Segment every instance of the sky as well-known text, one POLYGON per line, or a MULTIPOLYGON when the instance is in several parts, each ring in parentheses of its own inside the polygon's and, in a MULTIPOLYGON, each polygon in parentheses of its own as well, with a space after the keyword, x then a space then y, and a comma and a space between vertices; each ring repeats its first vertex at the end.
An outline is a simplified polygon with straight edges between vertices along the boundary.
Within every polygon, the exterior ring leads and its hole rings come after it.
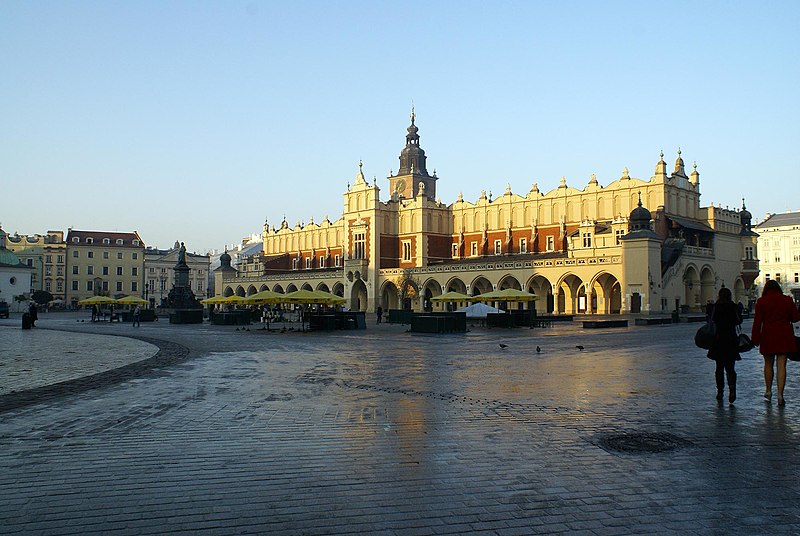
POLYGON ((662 150, 670 173, 679 147, 689 172, 694 161, 701 175, 701 205, 741 206, 743 196, 756 221, 771 213, 800 210, 798 159, 800 140, 800 2, 642 2, 544 1, 338 2, 22 1, 0 1, 0 224, 7 233, 34 234, 53 229, 137 231, 148 246, 169 248, 178 240, 197 253, 228 247, 269 224, 340 218, 344 192, 357 173, 359 160, 368 179, 376 177, 383 201, 389 198, 387 175, 397 169, 413 104, 429 171, 438 172, 437 195, 449 205, 459 197, 475 201, 482 190, 526 194, 535 181, 543 192, 556 188, 563 175, 569 185, 582 190, 594 172, 601 186, 618 179, 626 166, 632 177, 649 180, 662 150))

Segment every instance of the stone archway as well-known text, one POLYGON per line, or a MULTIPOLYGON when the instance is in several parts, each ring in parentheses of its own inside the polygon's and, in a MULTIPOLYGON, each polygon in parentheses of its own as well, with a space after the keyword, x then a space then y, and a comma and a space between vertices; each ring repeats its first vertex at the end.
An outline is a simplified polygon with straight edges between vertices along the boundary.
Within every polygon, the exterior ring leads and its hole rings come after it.
POLYGON ((298 290, 296 286, 294 284, 290 283, 286 288, 286 292, 287 294, 298 290))
POLYGON ((467 294, 467 289, 466 285, 462 280, 457 277, 455 277, 448 281, 448 282, 445 286, 447 292, 458 292, 463 294, 467 294))
POLYGON ((512 275, 507 275, 500 279, 498 286, 498 290, 512 289, 517 290, 522 290, 522 287, 518 280, 512 275))
POLYGON ((591 293, 588 299, 590 307, 589 311, 596 314, 620 314, 622 309, 621 296, 621 287, 617 278, 611 274, 606 272, 602 272, 596 276, 590 286, 591 293))
POLYGON ((484 294, 493 290, 493 286, 484 276, 479 276, 473 280, 470 286, 470 296, 477 296, 481 294, 484 294))
POLYGON ((235 294, 233 289, 230 287, 225 287, 223 294, 224 297, 229 297, 235 294))
POLYGON ((252 295, 257 293, 258 291, 254 285, 250 285, 247 290, 247 296, 252 296, 252 295))
POLYGON ((355 281, 351 289, 350 298, 350 311, 366 311, 368 304, 368 295, 366 286, 361 279, 355 281))
POLYGON ((717 297, 716 284, 716 278, 714 272, 709 266, 704 266, 700 275, 700 296, 699 300, 700 310, 705 310, 706 304, 715 302, 717 297))
POLYGON ((317 291, 321 291, 325 292, 330 293, 330 292, 329 288, 327 284, 323 282, 322 282, 320 283, 319 283, 316 289, 317 291))
POLYGON ((700 277, 695 267, 690 265, 686 269, 683 276, 684 288, 683 304, 680 309, 684 309, 687 313, 690 310, 696 310, 699 308, 700 290, 700 277))
POLYGON ((440 283, 434 279, 428 279, 423 285, 423 292, 422 290, 423 300, 422 304, 423 310, 429 312, 433 310, 433 302, 431 301, 433 297, 441 295, 443 293, 440 283))
POLYGON ((246 296, 245 290, 242 286, 238 286, 235 292, 237 296, 244 297, 246 296))
POLYGON ((534 303, 538 314, 552 313, 555 309, 555 303, 552 288, 552 283, 545 277, 541 275, 534 275, 527 284, 527 291, 537 295, 538 300, 534 303))
POLYGON ((338 282, 333 285, 331 293, 336 295, 340 297, 344 297, 344 286, 342 283, 338 282))
POLYGON ((308 283, 304 283, 301 287, 301 290, 312 291, 313 291, 313 287, 308 283))
POLYGON ((385 281, 381 290, 381 300, 380 305, 383 307, 384 311, 400 309, 399 293, 395 284, 390 281, 385 281))
POLYGON ((272 291, 280 294, 284 294, 284 290, 283 287, 279 284, 275 284, 272 290, 272 291))
POLYGON ((577 276, 573 274, 566 274, 558 283, 558 290, 556 311, 560 314, 568 314, 573 315, 581 312, 585 312, 587 304, 585 291, 583 281, 577 276))

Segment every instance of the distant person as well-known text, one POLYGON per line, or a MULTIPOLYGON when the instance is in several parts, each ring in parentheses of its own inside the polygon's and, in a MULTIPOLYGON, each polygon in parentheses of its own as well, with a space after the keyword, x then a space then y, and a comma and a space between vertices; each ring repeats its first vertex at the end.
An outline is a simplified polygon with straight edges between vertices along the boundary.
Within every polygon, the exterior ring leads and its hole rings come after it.
POLYGON ((381 306, 378 306, 376 312, 377 320, 377 324, 381 324, 382 322, 382 320, 383 310, 381 306))
POLYGON ((38 318, 38 311, 35 302, 32 302, 29 308, 29 311, 31 327, 35 327, 35 323, 38 318))
POLYGON ((92 310, 91 308, 92 316, 91 321, 94 322, 97 320, 98 314, 98 309, 96 305, 92 305, 92 310))
POLYGON ((736 385, 737 375, 735 369, 735 362, 741 359, 738 348, 738 338, 737 327, 741 324, 742 320, 737 307, 732 300, 731 290, 723 286, 718 292, 718 299, 711 309, 711 321, 716 325, 716 338, 708 352, 707 357, 714 360, 716 364, 715 376, 717 389, 716 399, 721 402, 724 396, 725 377, 727 376, 729 391, 729 403, 733 404, 736 399, 736 385))
POLYGON ((136 305, 133 312, 133 327, 140 327, 140 321, 141 309, 139 305, 136 305))
POLYGON ((761 296, 756 303, 751 338, 753 343, 759 346, 759 351, 764 357, 764 371, 765 389, 764 398, 769 401, 772 397, 773 363, 777 362, 777 375, 778 403, 781 407, 785 405, 784 390, 786 379, 786 368, 787 354, 797 350, 792 323, 800 320, 800 314, 791 297, 784 295, 778 282, 774 280, 768 280, 765 285, 761 296))

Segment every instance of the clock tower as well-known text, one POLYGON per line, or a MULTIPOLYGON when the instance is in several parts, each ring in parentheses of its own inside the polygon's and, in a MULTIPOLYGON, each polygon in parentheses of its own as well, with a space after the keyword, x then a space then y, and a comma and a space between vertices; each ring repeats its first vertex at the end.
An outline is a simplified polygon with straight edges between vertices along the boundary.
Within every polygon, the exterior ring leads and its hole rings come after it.
POLYGON ((400 155, 400 167, 397 174, 389 177, 390 185, 390 193, 394 197, 395 193, 401 198, 415 198, 420 192, 420 184, 424 185, 422 189, 424 195, 434 201, 436 194, 436 183, 437 177, 429 175, 426 168, 426 155, 419 145, 418 129, 415 124, 415 114, 412 107, 411 124, 407 129, 406 144, 400 155))

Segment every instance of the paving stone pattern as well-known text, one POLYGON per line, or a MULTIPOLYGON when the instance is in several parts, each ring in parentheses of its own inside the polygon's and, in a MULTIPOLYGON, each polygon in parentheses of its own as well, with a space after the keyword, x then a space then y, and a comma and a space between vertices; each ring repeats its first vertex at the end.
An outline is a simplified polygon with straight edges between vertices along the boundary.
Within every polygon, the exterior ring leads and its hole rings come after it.
POLYGON ((149 325, 143 327, 79 325, 54 320, 42 326, 145 337, 163 349, 172 344, 173 359, 130 370, 115 381, 82 388, 0 412, 0 532, 11 534, 563 534, 799 534, 798 500, 800 496, 800 378, 791 369, 786 408, 762 401, 761 357, 750 352, 739 365, 739 398, 734 407, 714 401, 713 363, 690 343, 697 325, 634 327, 618 330, 583 330, 578 324, 531 330, 475 330, 465 335, 424 336, 405 333, 403 327, 371 324, 366 332, 298 333, 235 332, 230 327, 149 325), (631 452, 609 448, 609 437, 675 438, 677 444, 662 452, 631 452))

